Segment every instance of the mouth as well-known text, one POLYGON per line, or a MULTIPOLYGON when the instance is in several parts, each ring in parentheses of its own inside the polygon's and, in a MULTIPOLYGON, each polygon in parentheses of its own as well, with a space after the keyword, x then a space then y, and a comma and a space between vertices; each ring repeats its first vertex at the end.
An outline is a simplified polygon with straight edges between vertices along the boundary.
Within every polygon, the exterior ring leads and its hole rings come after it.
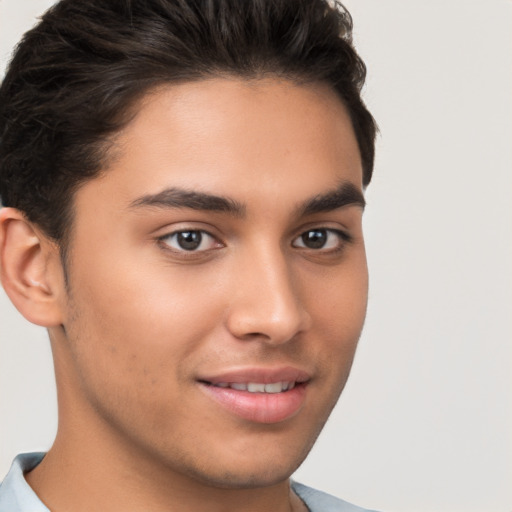
POLYGON ((205 384, 221 388, 228 388, 240 391, 246 391, 250 393, 267 393, 272 394, 285 392, 294 389, 299 384, 304 384, 293 381, 282 381, 270 383, 246 382, 248 383, 240 382, 220 382, 215 384, 207 381, 201 381, 205 384))
POLYGON ((294 368, 285 368, 276 370, 254 369, 245 369, 226 372, 215 377, 202 378, 198 380, 201 388, 210 398, 226 412, 241 419, 257 423, 275 423, 287 420, 298 414, 306 401, 307 389, 310 379, 309 374, 294 368))

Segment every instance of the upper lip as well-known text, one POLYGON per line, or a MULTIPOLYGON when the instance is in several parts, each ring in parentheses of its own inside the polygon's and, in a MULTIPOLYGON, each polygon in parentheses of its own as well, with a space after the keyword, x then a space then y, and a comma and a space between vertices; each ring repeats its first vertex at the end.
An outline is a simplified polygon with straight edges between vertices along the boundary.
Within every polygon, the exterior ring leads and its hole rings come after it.
POLYGON ((210 375, 201 376, 198 380, 212 384, 227 383, 262 383, 267 384, 279 382, 294 382, 299 383, 309 381, 311 377, 307 371, 291 366, 285 366, 274 368, 252 367, 242 367, 231 369, 210 375))

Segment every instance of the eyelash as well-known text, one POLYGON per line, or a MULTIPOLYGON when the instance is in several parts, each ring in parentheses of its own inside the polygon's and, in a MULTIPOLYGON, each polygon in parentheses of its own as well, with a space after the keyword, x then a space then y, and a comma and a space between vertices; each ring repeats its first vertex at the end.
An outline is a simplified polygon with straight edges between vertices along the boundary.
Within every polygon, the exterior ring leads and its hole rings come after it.
MULTIPOLYGON (((180 230, 165 234, 157 239, 164 249, 185 256, 191 257, 206 253, 224 247, 223 243, 218 241, 216 237, 207 231, 199 229, 180 229, 180 230), (186 234, 200 234, 199 243, 198 248, 203 244, 205 236, 211 239, 215 246, 211 248, 199 250, 196 248, 188 250, 182 247, 171 247, 168 240, 186 234)), ((352 236, 346 232, 338 229, 322 227, 308 229, 295 237, 292 243, 292 247, 312 251, 315 253, 328 254, 341 252, 345 246, 353 241, 352 236), (326 244, 328 243, 330 234, 336 236, 338 241, 335 247, 328 247, 327 250, 324 246, 316 248, 306 247, 304 237, 309 234, 315 233, 320 234, 326 234, 326 244), (298 240, 301 245, 295 245, 298 240)))
MULTIPOLYGON (((308 250, 318 251, 322 251, 324 253, 334 253, 339 252, 344 249, 346 244, 352 242, 352 238, 349 234, 344 231, 337 229, 321 227, 319 228, 312 228, 307 230, 294 239, 294 241, 301 240, 302 245, 297 247, 308 250), (338 240, 336 247, 331 247, 325 248, 325 246, 315 249, 304 245, 305 241, 304 237, 309 234, 316 233, 316 234, 321 233, 326 233, 327 237, 326 244, 328 243, 329 235, 335 235, 338 240)), ((295 248, 297 246, 292 243, 295 248)))
POLYGON ((217 241, 216 237, 204 230, 196 229, 180 229, 182 230, 175 231, 162 236, 157 239, 163 245, 166 250, 172 251, 176 253, 181 253, 190 255, 200 253, 204 253, 210 250, 214 250, 214 249, 192 250, 188 250, 182 247, 180 248, 175 248, 171 247, 167 240, 171 239, 180 235, 189 234, 201 234, 200 242, 200 246, 203 242, 203 238, 205 235, 211 239, 212 241, 216 241, 217 248, 223 247, 222 243, 217 241))

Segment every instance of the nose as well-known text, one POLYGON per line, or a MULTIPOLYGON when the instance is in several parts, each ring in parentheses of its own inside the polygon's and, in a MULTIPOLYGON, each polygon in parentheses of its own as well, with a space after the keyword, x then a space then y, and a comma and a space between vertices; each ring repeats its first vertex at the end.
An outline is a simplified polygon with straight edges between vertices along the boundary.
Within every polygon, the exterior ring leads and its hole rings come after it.
POLYGON ((299 291, 295 285, 292 270, 281 251, 275 250, 273 254, 255 254, 239 263, 240 271, 235 274, 232 289, 232 301, 229 309, 227 321, 229 331, 237 338, 245 340, 257 339, 271 345, 279 345, 290 341, 300 333, 309 329, 311 319, 302 302, 299 291))

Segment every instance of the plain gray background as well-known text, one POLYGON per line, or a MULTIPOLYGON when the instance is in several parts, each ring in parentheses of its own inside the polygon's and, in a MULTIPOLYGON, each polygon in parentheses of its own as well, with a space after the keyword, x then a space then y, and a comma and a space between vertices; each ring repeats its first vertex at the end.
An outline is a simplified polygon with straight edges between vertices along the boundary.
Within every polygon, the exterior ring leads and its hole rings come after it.
MULTIPOLYGON (((511 0, 351 0, 345 2, 354 17, 356 44, 370 71, 365 97, 381 128, 374 181, 369 188, 365 222, 371 277, 369 312, 352 375, 340 403, 308 460, 296 475, 297 479, 362 505, 385 511, 511 512, 512 508, 512 269, 512 87, 511 0)), ((0 479, 17 452, 49 448, 56 429, 56 404, 49 346, 44 330, 26 323, 0 292, 0 479)), ((51 0, 0 0, 0 75, 14 43, 50 4, 51 0)))

